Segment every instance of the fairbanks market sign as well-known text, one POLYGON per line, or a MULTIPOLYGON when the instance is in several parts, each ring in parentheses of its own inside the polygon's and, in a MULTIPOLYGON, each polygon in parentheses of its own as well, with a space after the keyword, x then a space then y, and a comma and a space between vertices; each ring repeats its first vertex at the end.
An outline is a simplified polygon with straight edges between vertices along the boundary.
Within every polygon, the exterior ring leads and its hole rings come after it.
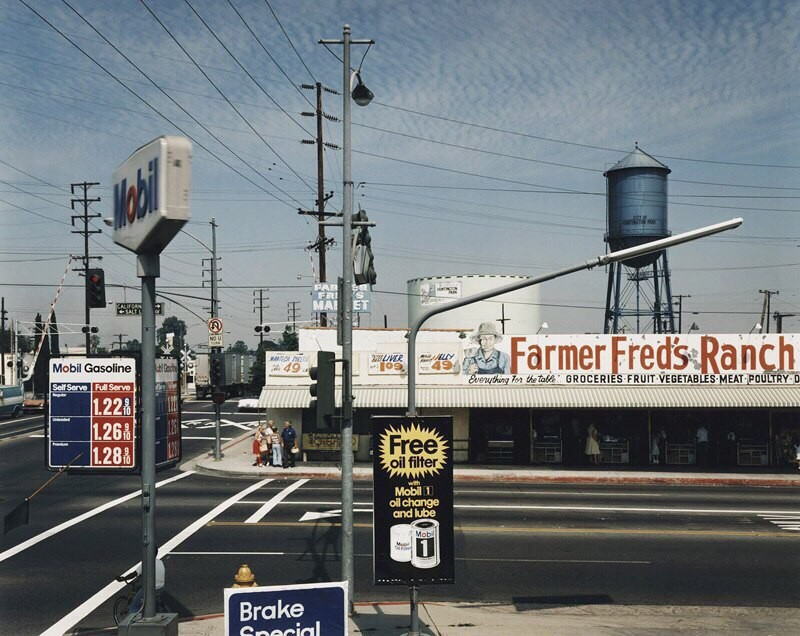
POLYGON ((635 385, 753 385, 800 386, 800 334, 717 334, 689 335, 673 334, 619 335, 501 336, 490 349, 487 337, 463 350, 460 364, 463 383, 473 385, 526 385, 539 384, 562 385, 612 384, 635 385))

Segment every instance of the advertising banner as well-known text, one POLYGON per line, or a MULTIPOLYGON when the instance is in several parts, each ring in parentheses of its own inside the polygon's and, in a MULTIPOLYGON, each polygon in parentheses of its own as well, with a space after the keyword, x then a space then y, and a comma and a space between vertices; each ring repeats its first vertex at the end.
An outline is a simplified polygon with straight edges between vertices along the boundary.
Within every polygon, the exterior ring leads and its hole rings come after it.
MULTIPOLYGON (((302 438, 302 451, 339 451, 341 446, 341 435, 338 433, 303 433, 302 438)), ((354 452, 358 450, 359 434, 352 434, 352 449, 354 452)))
POLYGON ((405 352, 395 352, 391 353, 373 353, 369 354, 368 374, 372 375, 394 375, 407 373, 405 352))
POLYGON ((688 384, 695 385, 800 385, 800 334, 629 334, 601 335, 508 335, 499 333, 494 323, 483 323, 470 336, 461 357, 461 375, 465 384, 499 385, 528 385, 533 384, 572 385, 599 384, 654 385, 688 384))
POLYGON ((136 360, 131 358, 52 358, 49 364, 49 411, 47 435, 47 467, 51 470, 58 470, 74 461, 70 470, 101 471, 130 471, 136 468, 137 459, 136 410, 136 360))
POLYGON ((462 281, 453 280, 420 283, 420 301, 421 305, 426 306, 443 304, 462 298, 462 281))
POLYGON ((225 636, 348 636, 347 601, 347 582, 321 583, 245 588, 225 588, 224 596, 225 636))
POLYGON ((455 352, 450 351, 448 352, 443 352, 421 353, 418 358, 419 365, 418 368, 420 374, 450 374, 457 373, 460 368, 458 356, 455 352))
POLYGON ((309 362, 309 355, 305 353, 275 353, 271 354, 267 354, 267 375, 271 376, 294 377, 308 377, 310 363, 309 362))
MULTIPOLYGON (((338 283, 316 283, 312 293, 312 313, 319 313, 326 312, 335 313, 338 309, 338 283)), ((352 310, 355 313, 370 313, 370 309, 372 292, 369 284, 363 285, 353 285, 352 310)))
POLYGON ((373 551, 374 581, 376 585, 405 584, 409 585, 454 583, 454 564, 452 416, 436 416, 411 419, 399 416, 373 416, 371 420, 373 435, 373 551))

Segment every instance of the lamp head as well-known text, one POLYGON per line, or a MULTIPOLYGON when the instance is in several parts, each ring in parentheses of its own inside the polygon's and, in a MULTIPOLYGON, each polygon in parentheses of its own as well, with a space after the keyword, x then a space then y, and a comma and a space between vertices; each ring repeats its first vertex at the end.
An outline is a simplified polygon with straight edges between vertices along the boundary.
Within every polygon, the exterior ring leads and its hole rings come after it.
POLYGON ((374 95, 364 84, 361 78, 360 73, 356 73, 357 85, 352 91, 351 95, 356 104, 362 107, 366 106, 371 102, 374 97, 374 95))

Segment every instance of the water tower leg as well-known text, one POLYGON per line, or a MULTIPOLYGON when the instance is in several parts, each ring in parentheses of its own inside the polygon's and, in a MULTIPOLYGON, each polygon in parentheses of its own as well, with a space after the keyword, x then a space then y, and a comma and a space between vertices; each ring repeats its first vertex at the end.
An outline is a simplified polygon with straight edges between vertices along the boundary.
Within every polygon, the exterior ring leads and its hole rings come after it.
POLYGON ((615 334, 619 332, 619 318, 621 310, 620 306, 621 284, 621 274, 623 267, 622 263, 617 263, 615 282, 614 316, 613 329, 612 333, 615 334))
POLYGON ((676 333, 675 326, 674 306, 672 301, 670 271, 669 273, 667 251, 665 249, 662 254, 662 270, 664 274, 665 296, 665 304, 667 311, 670 333, 676 333))
POLYGON ((612 315, 611 296, 614 285, 614 275, 615 269, 618 265, 615 263, 611 263, 608 268, 608 279, 604 323, 604 334, 608 334, 609 332, 612 315))
POLYGON ((653 332, 657 334, 662 333, 661 306, 661 299, 660 291, 661 287, 658 272, 658 259, 653 264, 653 277, 654 299, 654 314, 653 312, 654 327, 653 332))

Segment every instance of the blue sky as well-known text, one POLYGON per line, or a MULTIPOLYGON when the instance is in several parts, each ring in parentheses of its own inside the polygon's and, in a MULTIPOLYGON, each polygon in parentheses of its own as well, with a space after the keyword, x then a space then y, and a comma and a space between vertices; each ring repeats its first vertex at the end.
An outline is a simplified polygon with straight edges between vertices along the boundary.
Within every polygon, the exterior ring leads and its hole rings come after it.
MULTIPOLYGON (((315 205, 316 159, 314 148, 299 142, 314 135, 314 120, 300 116, 314 96, 296 85, 316 81, 341 90, 341 47, 323 48, 317 40, 339 38, 346 22, 356 38, 376 40, 363 62, 362 75, 376 97, 368 108, 353 107, 353 178, 358 184, 355 201, 369 211, 378 276, 370 325, 406 325, 406 280, 423 276, 478 273, 541 274, 605 252, 605 180, 601 174, 638 145, 670 167, 669 227, 675 233, 741 215, 745 222, 738 231, 671 250, 672 293, 684 295, 684 323, 697 322, 703 332, 747 332, 761 314, 762 289, 776 290, 771 310, 800 313, 800 225, 800 168, 798 100, 800 4, 791 2, 342 2, 292 0, 144 0, 186 53, 138 0, 25 0, 50 26, 18 0, 0 0, 0 92, 0 283, 10 317, 27 321, 47 311, 70 254, 82 254, 82 239, 71 232, 69 183, 96 180, 94 212, 111 215, 111 172, 137 147, 162 134, 180 134, 175 123, 216 156, 195 144, 190 232, 210 243, 209 219, 216 217, 222 270, 221 303, 229 338, 254 342, 253 288, 270 288, 266 319, 281 330, 289 303, 300 302, 298 320, 309 320, 312 261, 306 248, 317 228, 295 209, 315 205), (75 45, 131 89, 124 89, 75 45), (141 72, 104 41, 103 36, 129 58, 141 72)), ((553 334, 602 330, 606 274, 600 270, 576 274, 540 287, 541 313, 553 334)), ((181 237, 162 256, 161 291, 203 297, 200 260, 207 255, 200 245, 181 237)), ((105 233, 92 237, 91 254, 102 255, 109 282, 131 287, 109 289, 108 301, 140 300, 134 260, 105 233)), ((194 314, 170 302, 167 310, 189 323, 191 344, 203 342, 207 300, 178 297, 194 314)), ((104 345, 118 333, 139 338, 138 321, 94 310, 104 345)), ((331 210, 341 207, 342 151, 326 150, 325 174, 331 210)), ((82 289, 67 286, 57 306, 60 323, 83 324, 82 289)), ((329 280, 341 271, 339 245, 329 252, 329 280)), ((325 94, 324 111, 340 116, 342 97, 325 94)), ((341 145, 341 123, 328 122, 325 140, 341 145)), ((358 65, 366 47, 353 47, 353 65, 358 65)), ((796 331, 799 319, 786 318, 784 329, 796 331)), ((82 281, 71 271, 66 282, 77 286, 82 281)))

